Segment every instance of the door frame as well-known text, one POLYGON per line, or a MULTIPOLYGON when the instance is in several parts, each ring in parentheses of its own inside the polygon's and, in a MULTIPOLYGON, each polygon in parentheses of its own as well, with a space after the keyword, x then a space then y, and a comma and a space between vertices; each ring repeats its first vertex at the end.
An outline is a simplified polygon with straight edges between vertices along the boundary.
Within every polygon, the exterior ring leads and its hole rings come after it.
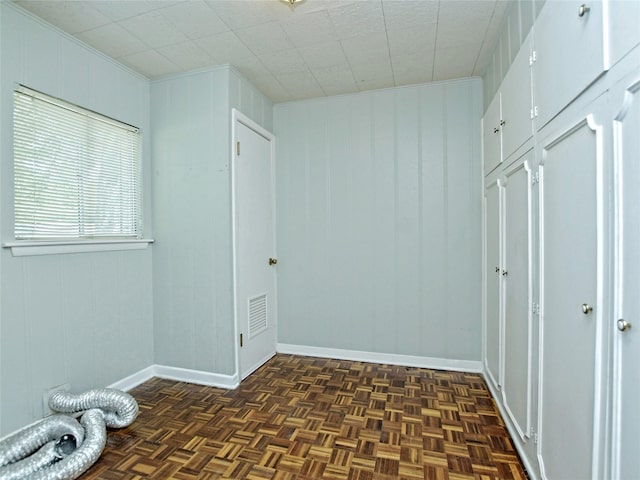
MULTIPOLYGON (((237 292, 237 278, 236 271, 237 267, 236 224, 236 188, 235 184, 236 176, 235 168, 237 157, 236 143, 238 136, 237 128, 238 122, 264 138, 270 143, 271 181, 271 195, 273 226, 273 235, 274 255, 277 250, 275 227, 276 223, 275 172, 275 136, 270 132, 249 118, 236 108, 231 109, 231 146, 230 164, 231 176, 231 211, 232 253, 232 286, 234 329, 235 375, 239 383, 243 380, 240 362, 240 355, 239 338, 240 328, 238 315, 237 292)), ((273 325, 276 341, 277 339, 277 280, 274 286, 274 316, 273 325)))

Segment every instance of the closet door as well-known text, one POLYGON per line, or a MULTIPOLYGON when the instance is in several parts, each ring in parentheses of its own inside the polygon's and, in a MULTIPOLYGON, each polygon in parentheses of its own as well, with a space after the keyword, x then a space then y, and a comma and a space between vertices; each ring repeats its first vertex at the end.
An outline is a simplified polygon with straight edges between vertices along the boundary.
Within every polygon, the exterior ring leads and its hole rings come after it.
POLYGON ((534 26, 536 59, 534 63, 534 79, 538 109, 537 127, 539 131, 543 127, 608 68, 604 43, 604 9, 602 1, 567 0, 546 2, 534 26))
POLYGON ((484 165, 484 174, 487 175, 499 165, 502 161, 501 150, 501 96, 498 92, 489 106, 483 118, 483 143, 484 165))
POLYGON ((540 163, 541 304, 540 347, 539 428, 538 457, 543 478, 556 479, 590 479, 594 473, 592 462, 597 462, 594 431, 596 410, 596 389, 601 387, 596 381, 597 324, 601 316, 598 303, 599 250, 597 190, 602 144, 598 129, 586 114, 556 134, 552 134, 543 140, 540 163))
POLYGON ((504 405, 523 441, 530 434, 531 368, 531 333, 532 329, 531 296, 531 250, 532 246, 531 229, 531 170, 530 166, 533 162, 533 151, 530 151, 505 172, 506 179, 504 187, 504 273, 503 277, 504 289, 504 339, 504 405))
POLYGON ((616 260, 617 302, 615 315, 607 325, 614 331, 614 415, 613 472, 611 476, 622 480, 635 480, 640 478, 640 456, 638 452, 638 434, 640 423, 640 410, 637 405, 640 394, 640 187, 640 102, 640 70, 629 81, 622 84, 623 88, 617 88, 614 103, 619 110, 614 122, 614 129, 616 142, 615 159, 618 171, 617 180, 617 226, 618 238, 616 260))
POLYGON ((496 180, 488 185, 485 191, 485 242, 486 254, 485 283, 486 287, 485 310, 485 363, 492 385, 499 390, 501 383, 501 376, 500 372, 502 344, 501 337, 501 309, 500 302, 501 274, 500 241, 500 188, 496 180))

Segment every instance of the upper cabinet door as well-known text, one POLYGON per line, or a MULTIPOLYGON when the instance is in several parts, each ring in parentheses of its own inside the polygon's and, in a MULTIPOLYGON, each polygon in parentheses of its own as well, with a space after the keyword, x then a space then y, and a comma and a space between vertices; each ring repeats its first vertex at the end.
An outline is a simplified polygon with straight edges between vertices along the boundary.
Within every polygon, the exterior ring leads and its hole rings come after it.
POLYGON ((507 159, 522 145, 533 136, 532 107, 532 86, 530 61, 531 43, 531 34, 523 44, 508 72, 501 86, 502 104, 502 115, 501 122, 503 159, 507 159))
POLYGON ((486 175, 496 168, 500 163, 502 159, 501 148, 501 127, 500 123, 501 119, 501 94, 497 93, 488 108, 483 119, 483 142, 484 164, 484 173, 486 175))
POLYGON ((608 68, 608 59, 604 48, 603 5, 599 0, 579 0, 577 1, 550 1, 546 2, 534 27, 535 43, 534 81, 536 104, 538 108, 537 130, 543 127, 608 68))

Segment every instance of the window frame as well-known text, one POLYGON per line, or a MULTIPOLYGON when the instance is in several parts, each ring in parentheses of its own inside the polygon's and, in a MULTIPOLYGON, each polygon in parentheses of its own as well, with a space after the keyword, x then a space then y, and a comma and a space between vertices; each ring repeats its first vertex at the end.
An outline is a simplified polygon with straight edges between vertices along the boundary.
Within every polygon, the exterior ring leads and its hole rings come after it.
MULTIPOLYGON (((104 235, 89 237, 55 237, 38 239, 16 238, 16 228, 15 179, 12 172, 15 167, 15 153, 12 153, 11 171, 12 175, 11 185, 13 193, 11 197, 12 227, 12 240, 3 242, 2 247, 11 249, 13 256, 41 255, 52 254, 144 249, 155 240, 144 237, 145 230, 144 225, 145 214, 144 189, 145 180, 144 157, 142 148, 140 148, 139 166, 138 177, 133 180, 140 186, 139 198, 136 202, 137 215, 143 227, 137 236, 104 235)), ((140 136, 140 142, 142 142, 142 132, 138 128, 55 97, 37 91, 25 86, 16 84, 12 92, 30 96, 50 103, 60 108, 66 109, 83 116, 96 118, 100 121, 115 124, 120 128, 124 128, 139 132, 140 136)), ((15 134, 15 118, 12 122, 12 141, 15 134)), ((81 231, 83 223, 79 214, 78 219, 78 226, 81 231)), ((12 116, 16 108, 15 99, 12 103, 12 116)), ((12 152, 16 151, 12 147, 12 152)))

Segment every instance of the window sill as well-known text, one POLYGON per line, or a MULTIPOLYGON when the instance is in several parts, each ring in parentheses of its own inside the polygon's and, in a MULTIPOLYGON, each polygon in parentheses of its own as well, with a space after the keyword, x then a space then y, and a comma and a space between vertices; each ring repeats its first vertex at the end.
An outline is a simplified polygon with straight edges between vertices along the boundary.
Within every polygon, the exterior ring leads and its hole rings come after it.
POLYGON ((7 242, 2 245, 5 248, 10 248, 14 257, 38 255, 65 254, 74 253, 84 253, 106 251, 139 250, 145 249, 155 240, 151 239, 143 239, 135 240, 124 239, 120 240, 94 240, 62 241, 23 241, 7 242))

